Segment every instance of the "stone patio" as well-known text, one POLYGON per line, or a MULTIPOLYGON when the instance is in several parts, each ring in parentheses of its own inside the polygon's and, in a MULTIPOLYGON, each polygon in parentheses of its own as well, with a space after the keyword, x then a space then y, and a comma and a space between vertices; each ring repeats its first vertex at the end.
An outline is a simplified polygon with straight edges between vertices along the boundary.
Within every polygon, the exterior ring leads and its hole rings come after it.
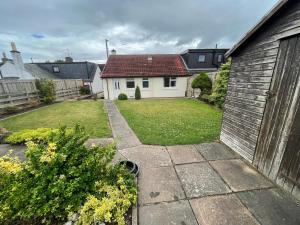
POLYGON ((162 146, 149 146, 138 143, 135 136, 124 119, 120 119, 121 115, 111 101, 110 104, 110 119, 114 135, 118 135, 119 130, 133 140, 129 141, 124 138, 117 138, 119 152, 117 156, 121 159, 126 158, 136 162, 140 168, 140 173, 138 179, 139 196, 138 203, 138 213, 139 225, 242 225, 300 225, 300 203, 284 193, 244 161, 235 153, 220 143, 210 143, 195 145, 173 146, 166 147, 162 146), (130 142, 132 146, 128 148, 130 142), (114 122, 115 117, 118 121, 114 122))

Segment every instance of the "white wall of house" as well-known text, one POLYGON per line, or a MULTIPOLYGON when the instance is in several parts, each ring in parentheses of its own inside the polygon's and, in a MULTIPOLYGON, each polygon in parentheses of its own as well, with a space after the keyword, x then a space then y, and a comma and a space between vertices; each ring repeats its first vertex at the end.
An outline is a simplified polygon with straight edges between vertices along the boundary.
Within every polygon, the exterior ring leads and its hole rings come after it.
POLYGON ((101 71, 99 67, 97 67, 94 77, 94 79, 92 83, 91 82, 92 91, 94 94, 98 93, 103 92, 103 82, 100 76, 101 71))
POLYGON ((138 85, 141 91, 141 98, 153 98, 176 97, 184 97, 186 92, 187 84, 187 77, 176 77, 176 87, 164 87, 164 77, 149 77, 148 79, 149 85, 148 89, 143 87, 143 78, 103 78, 103 85, 104 95, 105 99, 113 100, 117 98, 120 93, 124 93, 130 98, 134 98, 135 91, 135 87, 138 85), (134 88, 127 88, 127 81, 132 80, 135 82, 134 88))

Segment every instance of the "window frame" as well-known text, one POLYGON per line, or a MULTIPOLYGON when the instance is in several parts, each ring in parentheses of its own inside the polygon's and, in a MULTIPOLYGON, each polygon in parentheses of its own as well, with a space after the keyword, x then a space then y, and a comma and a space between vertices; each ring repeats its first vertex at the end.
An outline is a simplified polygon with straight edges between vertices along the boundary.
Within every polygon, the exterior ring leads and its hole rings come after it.
POLYGON ((163 84, 164 82, 164 88, 176 88, 177 84, 177 77, 164 77, 163 84), (166 86, 166 79, 169 79, 168 83, 167 81, 168 85, 169 86, 166 86), (173 83, 174 85, 171 84, 173 83))
POLYGON ((223 61, 223 54, 218 54, 217 57, 217 61, 218 63, 222 63, 223 61))
POLYGON ((126 81, 126 89, 135 89, 135 79, 133 78, 127 78, 126 81), (128 87, 128 82, 133 82, 133 87, 128 87))
POLYGON ((197 61, 201 63, 205 63, 206 61, 206 54, 199 54, 198 56, 198 60, 197 61), (204 57, 204 59, 202 60, 200 60, 200 57, 204 57))
POLYGON ((149 78, 145 78, 147 77, 143 78, 142 79, 142 86, 144 89, 148 89, 149 87, 149 78), (147 84, 147 87, 144 86, 144 82, 148 83, 147 84))
POLYGON ((52 71, 55 73, 60 73, 60 69, 59 66, 52 66, 52 71), (57 68, 57 72, 56 70, 57 68))

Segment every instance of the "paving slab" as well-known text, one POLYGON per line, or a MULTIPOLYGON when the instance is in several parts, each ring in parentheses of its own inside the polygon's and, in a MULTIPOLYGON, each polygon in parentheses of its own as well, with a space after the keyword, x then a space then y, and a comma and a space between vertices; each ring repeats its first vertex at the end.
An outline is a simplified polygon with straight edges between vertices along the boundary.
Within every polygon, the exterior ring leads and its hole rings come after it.
POLYGON ((140 207, 139 212, 139 225, 198 225, 188 201, 175 201, 177 202, 163 203, 145 206, 140 207))
POLYGON ((130 160, 135 162, 136 163, 142 168, 151 168, 156 167, 171 166, 172 164, 170 157, 165 147, 161 146, 140 145, 140 146, 135 147, 122 150, 120 150, 120 153, 124 156, 130 160))
POLYGON ((205 160, 196 149, 194 145, 178 145, 176 146, 168 146, 167 149, 170 155, 172 160, 173 160, 174 164, 178 164, 191 163, 205 161, 205 160))
POLYGON ((117 149, 124 149, 136 146, 141 145, 141 143, 135 134, 129 126, 126 121, 121 114, 114 103, 112 101, 106 100, 105 103, 107 108, 108 114, 109 119, 112 130, 113 135, 116 142, 117 149))
POLYGON ((214 142, 212 143, 206 143, 195 145, 196 149, 200 152, 203 157, 208 160, 216 160, 229 159, 240 158, 240 156, 239 156, 224 145, 219 143, 214 142))
POLYGON ((247 207, 249 210, 262 225, 300 225, 300 203, 290 197, 278 189, 266 189, 264 190, 255 190, 246 192, 242 192, 237 194, 241 200, 247 207))
POLYGON ((26 159, 25 156, 25 152, 27 148, 25 145, 14 145, 4 144, 0 144, 0 157, 5 155, 9 153, 10 150, 13 150, 12 156, 16 156, 17 157, 22 161, 24 161, 26 159))
POLYGON ((191 205, 197 220, 200 225, 244 225, 260 225, 257 221, 235 195, 231 194, 232 195, 224 195, 207 197, 195 199, 190 200, 191 205))
POLYGON ((174 166, 182 183, 186 194, 188 198, 204 196, 218 194, 222 194, 231 192, 230 188, 223 182, 221 178, 206 161, 201 163, 187 164, 174 166))
POLYGON ((210 162, 213 167, 225 181, 230 187, 234 191, 240 191, 251 190, 255 189, 266 188, 274 186, 273 184, 261 175, 254 169, 249 166, 241 160, 237 159, 233 160, 226 160, 214 161, 210 162))
POLYGON ((165 201, 172 201, 186 198, 185 197, 184 192, 181 186, 181 184, 177 177, 176 173, 173 167, 161 167, 159 168, 142 168, 139 175, 138 179, 139 189, 139 204, 141 205, 149 203, 155 203, 165 201))

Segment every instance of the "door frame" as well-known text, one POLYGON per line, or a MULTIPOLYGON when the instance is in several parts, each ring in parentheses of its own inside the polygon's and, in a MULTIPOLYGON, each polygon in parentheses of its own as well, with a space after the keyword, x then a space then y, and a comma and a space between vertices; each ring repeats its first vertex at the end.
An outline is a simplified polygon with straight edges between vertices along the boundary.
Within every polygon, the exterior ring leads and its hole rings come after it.
POLYGON ((118 79, 114 78, 112 83, 114 96, 114 99, 117 99, 120 93, 120 87, 121 87, 120 83, 120 79, 118 79))

